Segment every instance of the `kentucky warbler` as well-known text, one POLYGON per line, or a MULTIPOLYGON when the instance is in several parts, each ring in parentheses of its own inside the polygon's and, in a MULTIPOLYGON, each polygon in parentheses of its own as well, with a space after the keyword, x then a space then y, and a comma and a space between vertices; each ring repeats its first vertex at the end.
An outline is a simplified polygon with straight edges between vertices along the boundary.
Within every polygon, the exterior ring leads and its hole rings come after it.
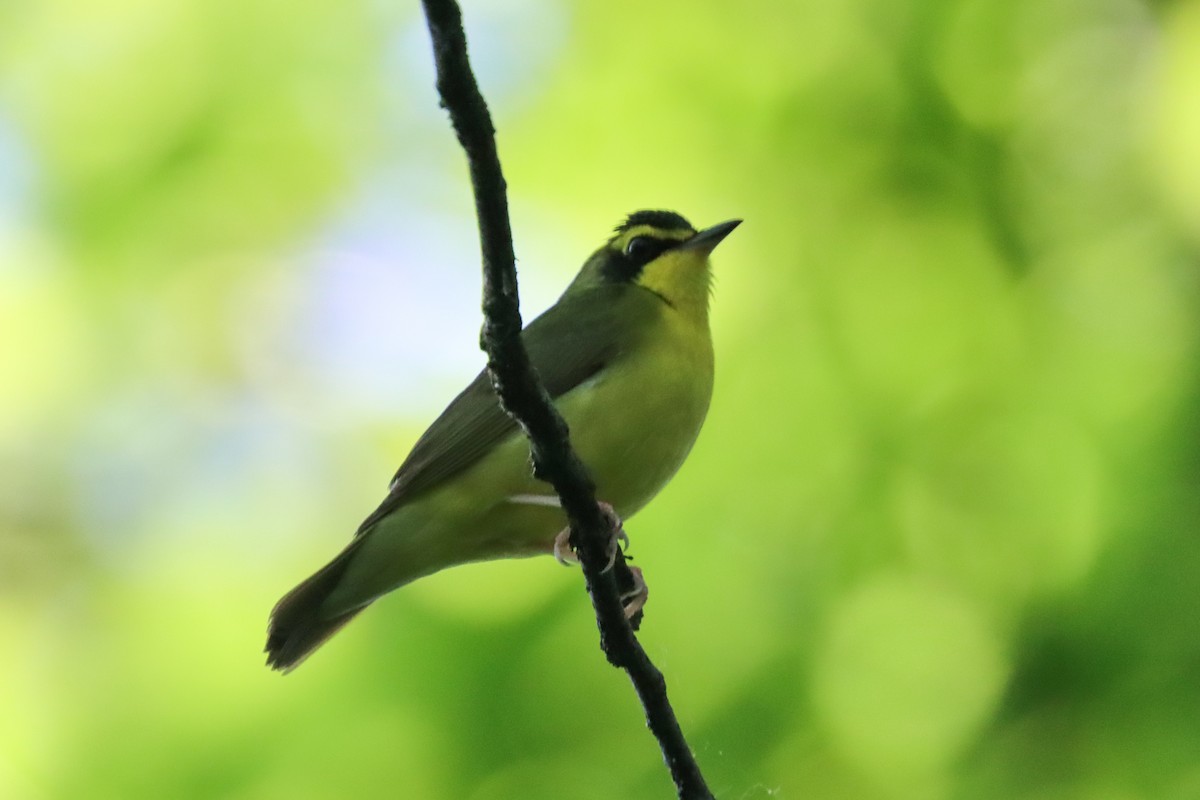
MULTIPOLYGON (((541 380, 568 422, 574 447, 595 478, 597 496, 622 517, 630 517, 654 497, 680 467, 696 439, 709 406, 713 379, 713 352, 709 327, 710 253, 741 221, 733 220, 697 232, 681 215, 667 211, 639 211, 629 216, 606 243, 590 257, 560 299, 521 333, 541 380)), ((391 482, 389 493, 338 556, 278 601, 269 618, 268 665, 289 671, 370 603, 391 590, 444 568, 472 561, 558 552, 556 537, 567 522, 550 487, 532 477, 526 439, 498 403, 485 371, 457 396, 417 442, 391 482)))

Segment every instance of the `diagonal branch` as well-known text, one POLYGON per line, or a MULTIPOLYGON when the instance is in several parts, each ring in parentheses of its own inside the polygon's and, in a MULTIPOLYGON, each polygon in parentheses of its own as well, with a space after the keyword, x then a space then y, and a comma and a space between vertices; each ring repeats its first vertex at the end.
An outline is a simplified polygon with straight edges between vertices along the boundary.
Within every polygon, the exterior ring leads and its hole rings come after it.
POLYGON ((711 800, 711 795, 667 698, 664 678, 645 653, 626 618, 618 590, 618 580, 633 581, 623 558, 618 559, 616 569, 606 571, 609 525, 596 502, 594 482, 569 444, 568 429, 534 371, 519 335, 522 329, 505 181, 499 163, 492 120, 469 65, 460 11, 455 0, 423 0, 436 63, 438 92, 467 158, 475 199, 482 251, 484 324, 480 342, 488 357, 488 370, 501 403, 529 437, 535 476, 552 484, 571 525, 571 542, 578 553, 596 614, 603 651, 611 664, 627 671, 645 710, 648 726, 657 739, 682 800, 711 800))

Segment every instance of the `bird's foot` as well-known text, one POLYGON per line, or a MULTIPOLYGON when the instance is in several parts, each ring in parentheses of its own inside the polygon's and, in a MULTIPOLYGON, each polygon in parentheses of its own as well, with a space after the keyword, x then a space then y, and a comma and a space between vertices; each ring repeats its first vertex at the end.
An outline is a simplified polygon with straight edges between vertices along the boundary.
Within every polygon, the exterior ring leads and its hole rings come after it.
MULTIPOLYGON (((608 560, 604 572, 612 568, 620 549, 629 547, 629 538, 623 528, 622 520, 609 503, 599 502, 598 504, 610 530, 610 540, 608 550, 608 560)), ((555 537, 553 551, 555 557, 562 565, 570 565, 578 562, 578 558, 570 544, 570 536, 571 530, 568 525, 555 537)))
POLYGON ((648 599, 648 587, 644 579, 641 568, 630 566, 628 571, 632 576, 633 582, 632 586, 621 590, 620 597, 624 610, 627 619, 631 620, 636 631, 638 620, 634 619, 636 615, 640 614, 648 599))

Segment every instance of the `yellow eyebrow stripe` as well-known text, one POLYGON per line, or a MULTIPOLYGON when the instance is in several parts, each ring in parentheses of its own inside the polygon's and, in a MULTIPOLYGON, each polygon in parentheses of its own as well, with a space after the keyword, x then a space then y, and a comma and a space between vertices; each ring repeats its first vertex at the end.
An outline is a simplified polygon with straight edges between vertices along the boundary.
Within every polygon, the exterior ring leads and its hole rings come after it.
POLYGON ((672 229, 668 230, 654 227, 649 225, 640 225, 624 232, 613 240, 614 249, 623 251, 628 242, 638 236, 649 236, 653 238, 663 240, 684 241, 695 235, 694 231, 679 229, 672 229))

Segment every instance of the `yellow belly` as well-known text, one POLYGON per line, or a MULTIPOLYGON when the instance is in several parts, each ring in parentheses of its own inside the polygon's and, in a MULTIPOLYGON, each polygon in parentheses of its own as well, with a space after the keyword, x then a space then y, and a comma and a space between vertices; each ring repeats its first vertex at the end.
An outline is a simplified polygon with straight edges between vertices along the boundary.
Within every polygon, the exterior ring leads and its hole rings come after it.
POLYGON ((595 479, 598 498, 611 504, 622 517, 631 517, 656 495, 678 470, 694 444, 706 414, 711 396, 713 372, 711 344, 707 336, 680 330, 658 338, 646 350, 606 371, 601 378, 566 395, 558 404, 571 429, 572 443, 595 479))
MULTIPOLYGON (((647 343, 591 380, 559 398, 557 405, 570 427, 572 443, 596 481, 598 499, 610 503, 621 517, 630 517, 651 500, 679 469, 694 443, 707 411, 712 391, 713 355, 708 331, 668 311, 647 343)), ((527 440, 517 433, 448 484, 409 502, 378 523, 368 535, 326 608, 351 608, 420 577, 452 565, 486 559, 531 555, 551 550, 554 537, 567 523, 560 509, 522 501, 529 495, 553 497, 552 488, 531 476, 527 440)))

